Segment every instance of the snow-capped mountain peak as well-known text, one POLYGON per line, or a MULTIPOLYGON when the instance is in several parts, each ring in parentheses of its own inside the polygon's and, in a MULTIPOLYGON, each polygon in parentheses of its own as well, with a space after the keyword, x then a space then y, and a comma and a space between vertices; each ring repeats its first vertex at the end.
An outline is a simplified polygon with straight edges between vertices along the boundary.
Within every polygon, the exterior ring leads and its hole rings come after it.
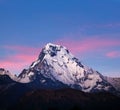
POLYGON ((113 89, 111 85, 105 80, 104 80, 103 76, 99 73, 90 68, 87 67, 82 64, 81 63, 76 57, 71 54, 67 48, 59 45, 51 44, 53 43, 48 43, 42 50, 37 60, 34 62, 32 64, 28 70, 26 70, 19 75, 20 82, 28 82, 32 81, 36 79, 35 77, 39 75, 42 76, 42 80, 41 81, 41 77, 38 79, 42 82, 39 83, 43 83, 43 79, 45 83, 45 78, 47 78, 53 81, 54 82, 58 81, 69 86, 70 87, 79 89, 86 92, 101 91, 107 91, 113 89))
MULTIPOLYGON (((33 67, 38 63, 43 61, 43 59, 49 59, 49 58, 53 61, 59 61, 60 65, 63 61, 62 62, 63 58, 67 63, 67 58, 68 58, 72 59, 73 57, 74 56, 70 53, 69 52, 66 48, 67 47, 59 46, 61 45, 57 45, 50 43, 48 43, 42 50, 37 61, 36 61, 31 65, 31 69, 33 67), (66 55, 66 59, 62 57, 65 57, 66 55)), ((73 59, 76 60, 78 59, 73 59)))

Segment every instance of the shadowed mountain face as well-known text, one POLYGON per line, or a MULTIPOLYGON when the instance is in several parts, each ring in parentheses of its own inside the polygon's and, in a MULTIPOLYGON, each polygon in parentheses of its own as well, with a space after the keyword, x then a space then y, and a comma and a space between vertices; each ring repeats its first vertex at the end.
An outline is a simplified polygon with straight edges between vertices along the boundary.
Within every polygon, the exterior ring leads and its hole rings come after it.
POLYGON ((27 85, 13 81, 8 75, 0 75, 0 110, 7 110, 7 108, 10 108, 8 107, 16 103, 21 96, 27 92, 31 90, 31 88, 27 87, 27 85))
POLYGON ((10 84, 16 82, 14 81, 7 75, 0 75, 0 86, 10 84))

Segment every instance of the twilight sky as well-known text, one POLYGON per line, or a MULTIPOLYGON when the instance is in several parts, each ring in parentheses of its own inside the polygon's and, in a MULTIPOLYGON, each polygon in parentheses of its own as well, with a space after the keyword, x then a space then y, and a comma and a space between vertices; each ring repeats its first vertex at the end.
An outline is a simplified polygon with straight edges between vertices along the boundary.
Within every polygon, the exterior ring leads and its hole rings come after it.
POLYGON ((46 43, 51 42, 51 43, 60 44, 67 47, 75 56, 79 58, 82 63, 87 65, 100 72, 104 75, 111 76, 120 76, 120 0, 0 0, 0 67, 3 67, 16 74, 19 74, 23 68, 28 68, 31 63, 37 58, 40 52, 41 48, 43 48, 46 43))

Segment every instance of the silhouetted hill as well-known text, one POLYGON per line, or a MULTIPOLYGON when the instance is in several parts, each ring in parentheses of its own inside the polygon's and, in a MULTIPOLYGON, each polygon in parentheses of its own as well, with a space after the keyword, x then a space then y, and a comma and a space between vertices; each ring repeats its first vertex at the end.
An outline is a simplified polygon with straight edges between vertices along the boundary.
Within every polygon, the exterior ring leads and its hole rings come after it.
POLYGON ((120 110, 120 98, 109 93, 85 93, 78 90, 77 90, 66 88, 67 89, 51 90, 36 90, 28 92, 22 97, 21 97, 19 101, 15 106, 11 107, 11 110, 120 110))

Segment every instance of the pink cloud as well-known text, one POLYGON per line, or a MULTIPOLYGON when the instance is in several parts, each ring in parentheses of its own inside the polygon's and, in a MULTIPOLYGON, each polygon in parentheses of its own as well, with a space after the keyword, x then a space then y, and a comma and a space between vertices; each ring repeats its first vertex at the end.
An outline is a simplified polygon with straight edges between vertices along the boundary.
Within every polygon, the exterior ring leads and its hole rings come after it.
POLYGON ((21 72, 23 68, 24 70, 25 66, 26 68, 30 66, 31 63, 37 59, 37 55, 33 55, 21 54, 18 54, 14 55, 7 57, 4 59, 0 60, 0 62, 1 68, 5 68, 14 72, 19 71, 17 72, 21 72))
POLYGON ((79 53, 84 53, 94 51, 101 50, 112 47, 120 46, 120 40, 108 39, 93 38, 91 38, 89 39, 78 40, 66 39, 57 41, 58 44, 66 46, 66 47, 72 51, 72 53, 76 54, 79 53))
MULTIPOLYGON (((32 62, 36 60, 40 52, 41 48, 30 47, 18 46, 5 46, 4 49, 13 51, 16 53, 12 55, 13 54, 9 53, 11 55, 6 56, 4 59, 0 59, 0 67, 3 67, 9 70, 15 71, 16 73, 16 71, 21 72, 23 68, 29 67, 32 62)), ((118 38, 117 40, 113 39, 108 39, 92 38, 80 40, 76 40, 70 39, 69 38, 67 39, 59 40, 54 43, 59 44, 65 46, 74 54, 87 54, 85 53, 89 54, 89 52, 94 52, 92 53, 96 52, 96 53, 104 49, 108 49, 112 47, 116 47, 120 46, 120 41, 118 38)), ((110 53, 107 53, 108 58, 109 57, 113 57, 118 56, 120 55, 120 53, 114 52, 110 53)))
POLYGON ((120 57, 120 51, 110 51, 112 52, 108 52, 106 55, 107 57, 112 58, 116 58, 120 57))
POLYGON ((29 54, 23 54, 19 53, 17 54, 8 56, 3 59, 0 60, 4 61, 7 60, 7 61, 11 62, 9 61, 14 62, 21 62, 32 61, 36 59, 37 57, 37 55, 29 54))
POLYGON ((0 68, 5 68, 6 70, 9 70, 11 72, 15 73, 15 74, 20 73, 22 71, 22 69, 24 69, 27 66, 27 63, 25 62, 23 63, 22 62, 12 62, 12 61, 7 61, 6 59, 5 61, 0 61, 1 67, 0 68), (16 73, 16 72, 18 72, 16 73))
POLYGON ((28 68, 32 62, 36 60, 41 50, 41 48, 28 47, 18 46, 4 46, 4 49, 13 51, 14 52, 16 53, 12 55, 11 53, 10 53, 2 59, 0 59, 0 67, 3 68, 7 69, 13 72, 21 72, 24 68, 28 68))

